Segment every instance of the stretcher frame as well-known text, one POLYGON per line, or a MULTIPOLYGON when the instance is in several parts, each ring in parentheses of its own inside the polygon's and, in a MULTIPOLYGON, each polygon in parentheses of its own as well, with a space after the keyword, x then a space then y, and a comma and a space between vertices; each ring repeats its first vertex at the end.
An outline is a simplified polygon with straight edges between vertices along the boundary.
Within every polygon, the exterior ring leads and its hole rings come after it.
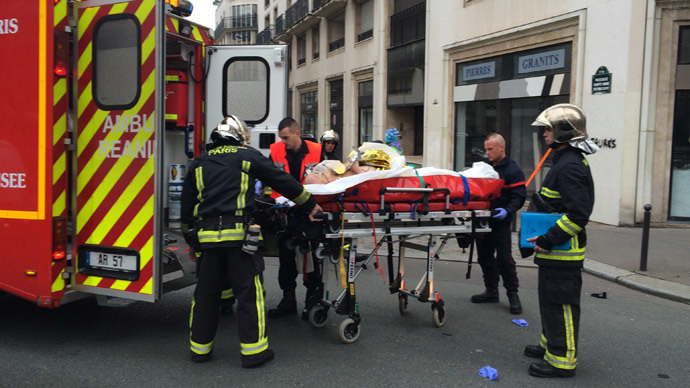
MULTIPOLYGON (((304 255, 312 252, 314 268, 321 282, 307 308, 307 318, 311 325, 317 328, 325 326, 328 319, 328 310, 333 308, 338 315, 348 315, 339 325, 338 334, 341 341, 348 344, 353 343, 359 338, 361 318, 356 297, 355 281, 377 255, 377 251, 383 244, 387 244, 388 281, 390 293, 398 295, 400 313, 405 314, 410 296, 424 303, 431 303, 433 325, 440 328, 445 322, 445 303, 434 285, 434 269, 435 263, 448 240, 465 234, 473 237, 478 233, 487 233, 491 231, 488 221, 491 215, 488 201, 474 201, 470 209, 452 210, 455 206, 450 202, 448 189, 416 188, 382 188, 378 211, 344 211, 327 211, 320 217, 324 219, 323 235, 316 239, 298 242, 304 255), (440 210, 425 210, 400 212, 391 210, 391 204, 387 204, 384 197, 386 193, 400 191, 419 193, 425 195, 439 191, 445 192, 445 199, 440 210), (405 278, 405 249, 413 249, 426 252, 426 269, 414 288, 408 290, 405 278), (328 275, 327 264, 334 264, 341 288, 332 300, 326 287, 328 275), (376 247, 370 252, 362 255, 357 253, 358 239, 374 237, 376 247), (394 244, 397 244, 397 269, 394 265, 394 244), (421 238, 427 240, 425 245, 412 243, 421 238)), ((470 267, 473 248, 473 243, 470 249, 470 267)), ((427 202, 425 209, 432 208, 427 202)), ((378 259, 373 266, 378 268, 378 259)))

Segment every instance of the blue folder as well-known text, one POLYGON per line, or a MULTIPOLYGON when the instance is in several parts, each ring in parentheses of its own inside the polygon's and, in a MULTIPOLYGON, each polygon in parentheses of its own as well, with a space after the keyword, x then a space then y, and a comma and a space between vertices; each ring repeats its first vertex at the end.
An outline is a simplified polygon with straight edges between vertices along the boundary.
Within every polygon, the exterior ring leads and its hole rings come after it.
MULTIPOLYGON (((534 243, 526 241, 529 238, 539 236, 544 234, 564 215, 561 213, 549 213, 527 212, 521 212, 520 248, 534 248, 534 243)), ((570 238, 567 242, 559 246, 555 246, 551 249, 558 250, 568 250, 572 248, 570 238)))

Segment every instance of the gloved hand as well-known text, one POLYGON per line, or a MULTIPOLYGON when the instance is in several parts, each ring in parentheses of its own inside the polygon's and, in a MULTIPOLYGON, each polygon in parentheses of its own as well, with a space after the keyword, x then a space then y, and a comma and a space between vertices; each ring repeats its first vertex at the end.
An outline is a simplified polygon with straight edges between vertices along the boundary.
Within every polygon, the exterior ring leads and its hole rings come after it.
POLYGON ((254 191, 255 195, 257 196, 261 196, 263 187, 262 182, 259 180, 257 180, 255 184, 254 191))
POLYGON ((499 208, 493 209, 498 212, 498 213, 492 216, 492 218, 502 220, 507 216, 507 212, 505 209, 501 208, 499 208))

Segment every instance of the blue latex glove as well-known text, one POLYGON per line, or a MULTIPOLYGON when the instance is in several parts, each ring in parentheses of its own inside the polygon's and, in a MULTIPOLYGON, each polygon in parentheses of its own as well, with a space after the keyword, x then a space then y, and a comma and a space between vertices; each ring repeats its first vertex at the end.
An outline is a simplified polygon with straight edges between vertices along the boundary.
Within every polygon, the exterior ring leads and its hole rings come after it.
POLYGON ((263 186, 261 181, 259 180, 257 180, 255 184, 254 191, 255 195, 260 196, 262 195, 262 190, 263 186))
POLYGON ((526 320, 522 319, 513 319, 512 322, 519 326, 523 326, 524 327, 528 326, 528 322, 526 320))
POLYGON ((496 208, 495 211, 498 211, 498 213, 491 217, 497 219, 502 220, 507 216, 507 212, 505 209, 501 208, 496 208))
POLYGON ((483 377, 488 377, 490 381, 491 380, 495 380, 497 377, 497 370, 489 366, 484 367, 480 369, 478 374, 483 377))

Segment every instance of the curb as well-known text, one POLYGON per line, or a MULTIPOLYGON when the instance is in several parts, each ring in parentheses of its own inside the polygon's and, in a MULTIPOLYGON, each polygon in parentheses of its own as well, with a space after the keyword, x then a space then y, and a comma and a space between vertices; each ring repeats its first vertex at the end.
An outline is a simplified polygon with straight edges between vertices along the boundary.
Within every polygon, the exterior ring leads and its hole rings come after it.
POLYGON ((683 303, 690 304, 690 286, 688 286, 640 274, 589 259, 585 259, 584 264, 584 268, 585 272, 630 288, 663 298, 683 303))

